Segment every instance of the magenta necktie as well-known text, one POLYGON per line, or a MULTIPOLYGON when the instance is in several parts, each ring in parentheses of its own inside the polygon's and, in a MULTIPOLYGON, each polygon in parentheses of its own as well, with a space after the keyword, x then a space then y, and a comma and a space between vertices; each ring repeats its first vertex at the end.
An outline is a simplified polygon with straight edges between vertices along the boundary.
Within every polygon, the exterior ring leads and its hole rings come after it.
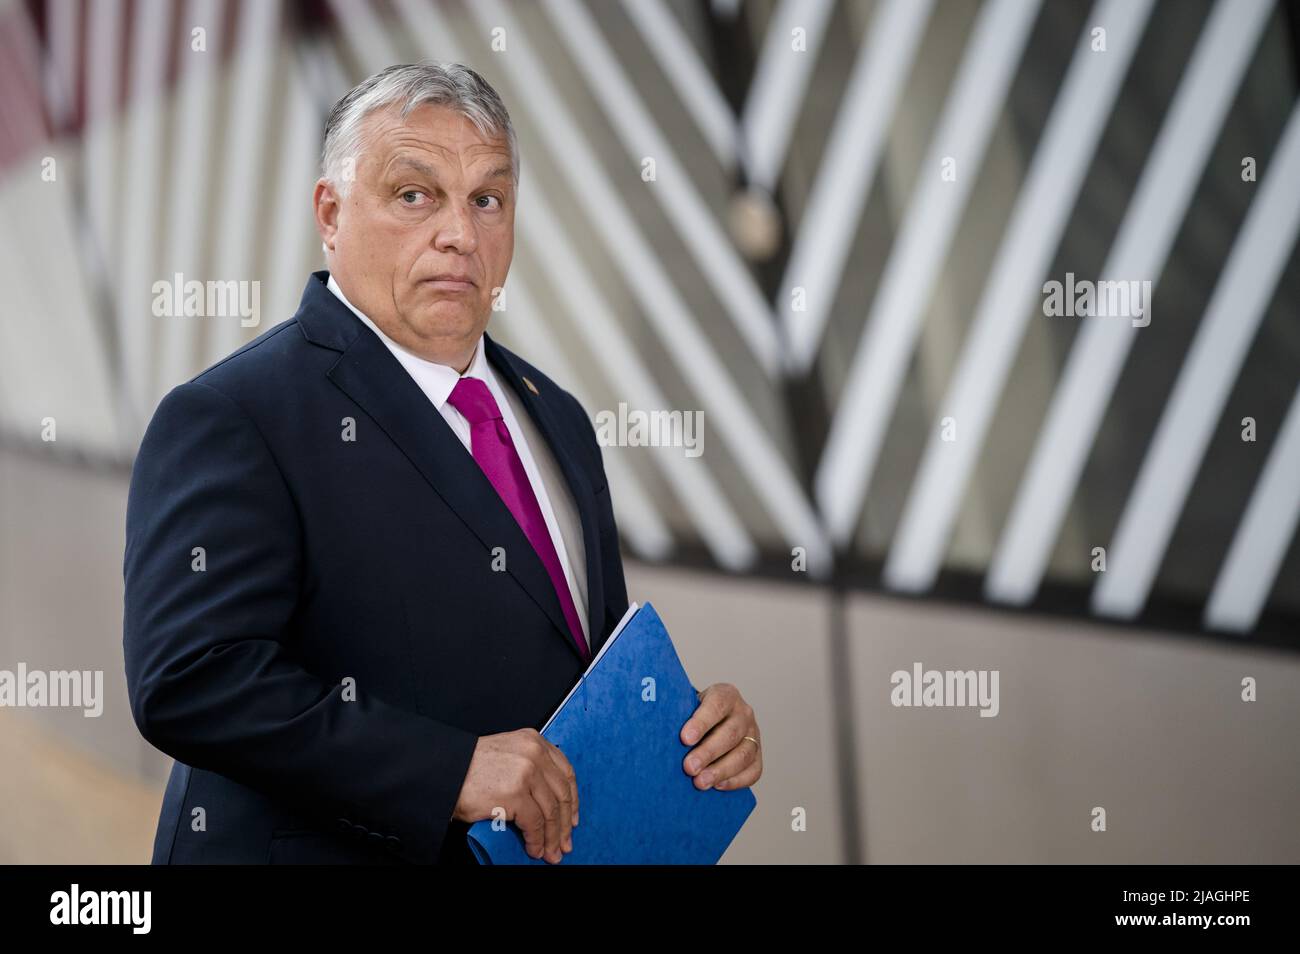
POLYGON ((471 454, 514 517, 541 560, 550 578, 573 637, 583 657, 590 657, 580 621, 557 553, 536 497, 498 406, 484 381, 470 377, 461 377, 447 399, 471 424, 471 454))

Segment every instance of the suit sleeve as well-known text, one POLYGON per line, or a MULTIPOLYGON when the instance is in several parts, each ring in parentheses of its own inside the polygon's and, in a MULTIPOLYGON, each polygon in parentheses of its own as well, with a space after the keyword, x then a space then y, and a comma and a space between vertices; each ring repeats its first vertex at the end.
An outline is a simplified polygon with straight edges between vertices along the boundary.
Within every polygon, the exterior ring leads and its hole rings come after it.
POLYGON ((393 706, 357 688, 355 700, 308 670, 285 639, 304 584, 300 519, 289 489, 257 426, 229 397, 205 384, 192 382, 175 388, 161 403, 145 435, 133 472, 126 519, 124 637, 126 676, 133 718, 146 740, 175 759, 259 789, 328 827, 346 823, 362 826, 382 837, 389 850, 412 862, 435 862, 478 738, 472 733, 393 706))

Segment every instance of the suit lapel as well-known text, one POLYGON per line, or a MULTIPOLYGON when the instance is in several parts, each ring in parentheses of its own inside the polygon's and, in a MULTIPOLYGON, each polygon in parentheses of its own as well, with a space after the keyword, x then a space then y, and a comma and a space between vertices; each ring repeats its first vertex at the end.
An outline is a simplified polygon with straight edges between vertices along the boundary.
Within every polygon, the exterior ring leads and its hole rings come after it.
MULTIPOLYGON (((336 304, 359 330, 326 375, 368 414, 410 460, 437 493, 484 545, 483 559, 489 559, 493 547, 502 546, 507 554, 506 569, 554 623, 552 628, 578 658, 582 658, 568 631, 557 595, 541 559, 483 472, 435 407, 380 339, 362 324, 328 289, 323 289, 330 301, 317 300, 320 309, 336 304)), ((544 431, 554 446, 554 438, 549 431, 544 431)), ((584 528, 589 519, 584 511, 584 528)))
POLYGON ((603 640, 604 601, 602 564, 594 494, 590 482, 574 460, 564 434, 557 422, 557 395, 544 387, 535 392, 524 384, 522 370, 513 356, 485 333, 485 352, 488 359, 517 394, 554 455, 563 473, 579 513, 582 527, 586 567, 588 622, 592 654, 598 651, 603 640))

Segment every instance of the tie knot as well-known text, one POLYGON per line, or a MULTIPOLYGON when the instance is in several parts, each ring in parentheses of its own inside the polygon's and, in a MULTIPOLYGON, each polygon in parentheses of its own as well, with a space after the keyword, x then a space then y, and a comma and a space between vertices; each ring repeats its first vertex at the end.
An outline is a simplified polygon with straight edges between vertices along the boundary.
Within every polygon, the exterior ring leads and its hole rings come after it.
POLYGON ((497 404, 485 382, 479 379, 470 377, 461 377, 448 397, 448 401, 473 425, 486 421, 503 419, 497 404))

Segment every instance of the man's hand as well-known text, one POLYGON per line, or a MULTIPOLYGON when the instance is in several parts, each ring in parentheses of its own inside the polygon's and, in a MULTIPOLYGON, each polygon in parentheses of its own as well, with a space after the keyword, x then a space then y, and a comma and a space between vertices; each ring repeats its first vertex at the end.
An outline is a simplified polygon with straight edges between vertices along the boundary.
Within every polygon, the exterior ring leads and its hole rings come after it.
POLYGON ((705 790, 711 787, 724 790, 748 787, 755 783, 762 774, 761 738, 752 708, 743 698, 735 686, 726 683, 712 684, 699 693, 700 705, 684 725, 680 735, 683 743, 694 746, 687 754, 683 763, 684 770, 694 778, 697 789, 705 790))
POLYGON ((513 821, 523 834, 527 853, 533 858, 544 857, 548 862, 557 863, 572 849, 571 829, 578 824, 578 795, 574 770, 562 752, 532 728, 479 737, 452 818, 467 822, 493 818, 494 808, 504 808, 506 820, 513 821))

